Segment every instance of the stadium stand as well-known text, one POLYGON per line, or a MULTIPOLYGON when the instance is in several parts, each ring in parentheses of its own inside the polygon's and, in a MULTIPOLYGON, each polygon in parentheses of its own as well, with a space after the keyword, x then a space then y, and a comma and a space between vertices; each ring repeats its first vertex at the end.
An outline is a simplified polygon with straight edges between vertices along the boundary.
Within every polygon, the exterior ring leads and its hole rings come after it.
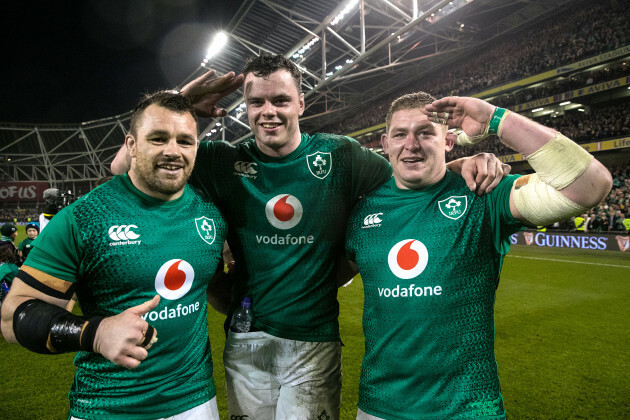
MULTIPOLYGON (((539 23, 528 30, 494 45, 484 53, 461 60, 461 65, 450 67, 437 75, 411 84, 405 89, 367 106, 352 117, 323 130, 342 134, 346 134, 381 123, 392 99, 404 93, 421 90, 429 92, 438 97, 453 95, 470 95, 491 87, 499 86, 588 58, 619 49, 630 43, 630 28, 627 24, 627 8, 619 2, 610 0, 596 3, 585 3, 583 7, 575 7, 570 14, 559 21, 555 18, 539 23)), ((630 75, 630 69, 626 62, 622 60, 607 64, 603 69, 600 63, 544 84, 536 83, 498 97, 489 97, 496 105, 512 106, 575 88, 585 88, 599 82, 630 75)))
MULTIPOLYGON (((378 151, 386 113, 392 98, 417 90, 425 90, 439 97, 451 95, 472 95, 555 69, 616 51, 630 43, 630 28, 627 24, 627 9, 622 3, 610 0, 596 3, 584 3, 582 7, 577 7, 561 20, 554 18, 539 23, 526 31, 494 45, 484 53, 461 61, 462 65, 450 67, 434 77, 426 78, 363 108, 360 112, 323 130, 356 136, 361 143, 378 151)), ((610 61, 593 59, 593 65, 575 66, 580 69, 544 82, 534 81, 514 89, 499 89, 500 95, 479 95, 495 104, 515 110, 531 110, 539 105, 556 103, 556 107, 547 112, 527 115, 543 124, 554 128, 581 144, 619 138, 626 148, 630 134, 630 100, 627 95, 605 91, 630 85, 630 70, 627 51, 610 61), (559 106, 563 98, 590 94, 588 104, 563 108, 559 106)), ((625 231, 617 221, 619 212, 629 218, 630 186, 630 170, 628 164, 619 165, 612 159, 609 165, 615 179, 614 187, 604 202, 587 212, 586 219, 592 213, 602 221, 596 230, 625 231)), ((471 148, 456 148, 448 154, 447 161, 481 152, 491 152, 499 156, 512 155, 513 151, 499 142, 497 137, 492 137, 471 148)), ((574 224, 568 221, 555 227, 571 230, 574 224)), ((526 173, 530 167, 520 164, 515 173, 526 173)), ((618 153, 627 156, 629 152, 621 147, 618 153)))
MULTIPOLYGON (((630 65, 630 9, 626 0, 574 1, 559 14, 551 14, 548 20, 532 19, 535 25, 486 44, 484 52, 461 53, 456 60, 398 90, 363 101, 359 109, 332 111, 343 115, 342 119, 317 125, 317 131, 351 134, 366 146, 378 149, 385 115, 392 99, 409 91, 425 90, 436 96, 486 94, 482 97, 497 105, 510 108, 566 133, 576 142, 603 148, 589 149, 610 169, 614 179, 612 190, 604 200, 585 214, 587 233, 614 233, 624 240, 629 253, 627 233, 617 229, 621 212, 630 219, 630 65), (563 96, 579 97, 572 105, 560 106, 563 96), (557 70, 556 75, 534 80, 536 76, 557 70), (531 110, 548 104, 553 112, 531 110), (501 89, 525 78, 527 83, 501 89)), ((505 392, 513 418, 628 418, 628 399, 618 367, 628 358, 625 322, 627 285, 616 286, 611 280, 626 279, 627 254, 614 261, 610 255, 562 254, 547 247, 536 250, 524 245, 511 252, 509 263, 497 299, 498 337, 502 357, 513 362, 503 364, 502 378, 507 378, 505 392), (557 284, 566 280, 566 295, 557 284), (597 270, 588 271, 588 258, 597 270), (513 386, 520 380, 528 386, 513 386), (557 336, 558 346, 549 344, 557 336), (540 386, 529 385, 540 378, 540 386), (505 299, 510 291, 514 296, 512 300, 505 299), (533 394, 521 392, 533 387, 533 394), (535 289, 544 291, 536 296, 535 289)), ((56 186, 63 181, 78 196, 90 190, 102 179, 128 128, 128 114, 75 125, 40 125, 0 124, 0 181, 45 180, 56 186), (8 145, 19 142, 23 145, 19 158, 20 170, 7 163, 8 145), (67 157, 75 150, 83 150, 80 156, 67 157)), ((46 366, 44 374, 26 376, 8 386, 0 418, 24 417, 24 399, 28 400, 27 416, 35 417, 30 406, 40 407, 41 417, 59 418, 67 415, 67 398, 58 390, 72 380, 71 358, 57 358, 58 366, 45 365, 40 357, 17 361, 35 372, 46 366), (38 393, 21 391, 36 386, 38 393), (61 377, 62 385, 53 380, 61 377)), ((254 26, 241 25, 266 49, 282 53, 292 51, 287 36, 270 25, 297 26, 288 19, 261 19, 254 13, 241 21, 247 23, 251 17, 254 26)), ((43 211, 44 202, 10 203, 0 201, 0 222, 25 223, 43 211)), ((360 316, 355 315, 363 300, 348 300, 348 294, 357 288, 340 289, 343 316, 342 325, 355 325, 360 336, 360 316)), ((495 139, 487 139, 479 148, 507 158, 515 173, 526 173, 530 168, 495 139)), ((354 341, 351 337, 344 348, 344 383, 351 383, 359 364, 351 365, 354 356, 346 357, 354 341)), ((341 418, 355 418, 356 400, 344 394, 351 413, 341 418)), ((571 220, 548 229, 569 231, 576 229, 571 220)), ((455 149, 448 160, 478 151, 474 149, 455 149)), ((228 60, 221 60, 220 72, 240 68, 228 60)), ((327 7, 328 1, 309 4, 310 14, 327 7)), ((249 2, 248 10, 268 7, 269 2, 249 2)), ((13 365, 7 364, 6 381, 14 379, 13 365)), ((320 95, 328 100, 335 96, 335 87, 320 95)), ((540 5, 529 0, 503 3, 540 5)), ((224 322, 211 313, 213 326, 224 322)), ((372 1, 371 16, 381 13, 372 1)), ((13 356, 3 347, 6 361, 13 356)), ((312 119, 304 119, 312 132, 312 119)), ((318 23, 326 20, 320 16, 312 18, 318 23)), ((355 352, 363 354, 362 341, 355 352)), ((243 121, 233 121, 233 126, 243 126, 243 121)), ((223 370, 219 360, 214 369, 223 370)), ((233 31, 244 39, 247 35, 233 31)), ((245 55, 252 52, 248 44, 245 55)))
POLYGON ((7 223, 21 223, 25 224, 31 221, 36 221, 40 212, 37 208, 20 209, 18 208, 4 208, 0 210, 0 224, 7 223))
MULTIPOLYGON (((358 112, 351 113, 349 117, 332 125, 320 127, 319 131, 350 134, 366 146, 378 149, 384 118, 392 98, 411 91, 426 90, 438 97, 448 95, 478 95, 494 103, 528 115, 546 125, 552 126, 579 143, 599 142, 614 139, 626 139, 627 146, 615 148, 618 155, 630 155, 630 98, 618 93, 630 84, 630 27, 627 23, 628 11, 624 3, 617 0, 607 0, 599 2, 577 1, 576 6, 568 9, 561 19, 554 15, 502 40, 489 43, 482 53, 464 54, 453 64, 448 65, 429 76, 411 82, 402 90, 372 101, 358 112), (556 77, 541 78, 511 87, 514 82, 567 67, 568 71, 558 71, 556 77), (561 107, 559 97, 580 97, 580 104, 561 107), (550 104, 552 109, 537 113, 531 112, 539 104, 550 104), (586 60, 587 64, 576 65, 586 60)), ((96 164, 90 162, 78 170, 83 172, 82 180, 76 180, 76 170, 56 165, 57 179, 75 177, 70 186, 77 197, 88 191, 107 173, 106 169, 127 127, 127 114, 93 122, 83 123, 78 135, 72 134, 71 127, 66 134, 55 128, 58 137, 50 139, 51 149, 56 150, 58 142, 74 148, 87 139, 101 137, 108 146, 100 152, 96 164)), ((501 144, 495 136, 472 148, 455 148, 446 158, 450 160, 482 151, 488 151, 500 156, 511 156, 513 152, 501 144)), ((37 207, 34 211, 9 209, 20 204, 3 202, 0 217, 7 221, 26 220, 39 211, 40 203, 21 203, 37 207)), ((628 178, 623 159, 608 159, 598 154, 598 158, 628 178)), ((611 200, 619 200, 619 194, 628 197, 628 189, 617 185, 610 194, 611 200)), ((523 162, 507 159, 517 173, 526 172, 530 168, 523 162)), ((29 139, 43 136, 43 130, 24 135, 29 139)), ((14 126, 16 132, 26 127, 14 126)), ((83 157, 93 158, 88 152, 83 157)), ((39 166, 33 165, 35 173, 39 166)))

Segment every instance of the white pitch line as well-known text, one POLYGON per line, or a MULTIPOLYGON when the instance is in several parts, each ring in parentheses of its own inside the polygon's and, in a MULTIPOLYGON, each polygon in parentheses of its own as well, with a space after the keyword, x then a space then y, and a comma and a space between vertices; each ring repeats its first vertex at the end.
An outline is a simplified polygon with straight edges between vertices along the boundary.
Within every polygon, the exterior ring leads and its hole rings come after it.
POLYGON ((579 264, 596 265, 612 267, 623 268, 630 268, 630 266, 619 265, 609 264, 595 263, 587 262, 583 262, 572 260, 551 259, 547 258, 530 257, 522 256, 516 256, 508 254, 507 257, 518 258, 549 261, 560 262, 579 264))

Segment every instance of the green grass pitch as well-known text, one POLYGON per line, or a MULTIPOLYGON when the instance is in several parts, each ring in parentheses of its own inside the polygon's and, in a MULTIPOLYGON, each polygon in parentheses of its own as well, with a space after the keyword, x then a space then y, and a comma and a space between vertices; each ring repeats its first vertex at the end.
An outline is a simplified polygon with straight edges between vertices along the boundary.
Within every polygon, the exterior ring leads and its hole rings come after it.
MULTIPOLYGON (((614 419, 630 418, 630 332, 629 326, 630 278, 630 253, 531 248, 524 246, 513 246, 505 261, 495 309, 496 319, 496 352, 507 413, 512 419, 566 419, 591 418, 614 419)), ((46 356, 31 353, 0 338, 0 377, 2 381, 0 411, 0 419, 61 419, 67 416, 67 393, 73 377, 72 355, 46 356)), ((338 291, 341 308, 340 322, 343 342, 343 370, 342 419, 355 419, 359 375, 363 346, 361 322, 363 300, 361 282, 356 278, 351 285, 338 291)), ((223 418, 227 418, 223 368, 221 358, 224 341, 222 329, 223 317, 213 311, 208 315, 213 353, 219 410, 223 418)))

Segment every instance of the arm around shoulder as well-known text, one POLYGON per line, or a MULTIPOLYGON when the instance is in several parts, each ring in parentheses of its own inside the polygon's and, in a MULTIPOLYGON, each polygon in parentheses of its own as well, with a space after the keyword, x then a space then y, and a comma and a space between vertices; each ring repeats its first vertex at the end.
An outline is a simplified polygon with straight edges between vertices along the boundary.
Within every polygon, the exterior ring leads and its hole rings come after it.
POLYGON ((111 173, 115 175, 121 175, 125 173, 130 169, 131 163, 131 157, 129 154, 128 149, 125 143, 123 144, 117 153, 110 166, 111 173))

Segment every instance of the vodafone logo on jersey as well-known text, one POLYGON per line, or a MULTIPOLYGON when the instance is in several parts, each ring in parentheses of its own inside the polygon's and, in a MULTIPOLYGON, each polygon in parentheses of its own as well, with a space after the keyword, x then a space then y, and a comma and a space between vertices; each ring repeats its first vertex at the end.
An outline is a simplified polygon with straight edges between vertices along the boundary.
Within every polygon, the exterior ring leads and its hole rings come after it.
POLYGON ((388 255, 388 262, 390 269, 395 276, 402 279, 410 279, 415 277, 422 273, 426 267, 428 262, 428 252, 426 246, 421 242, 415 239, 406 239, 393 246, 388 255))
POLYGON ((178 259, 172 259, 163 264, 156 275, 155 282, 155 286, 156 290, 161 297, 170 300, 175 300, 180 298, 186 294, 191 289, 194 278, 194 271, 191 265, 184 260, 178 259))
POLYGON ((266 216, 271 225, 279 229, 289 229, 295 227, 301 220, 303 213, 303 208, 301 202, 296 197, 289 194, 281 194, 274 197, 267 202, 265 209, 266 216))

